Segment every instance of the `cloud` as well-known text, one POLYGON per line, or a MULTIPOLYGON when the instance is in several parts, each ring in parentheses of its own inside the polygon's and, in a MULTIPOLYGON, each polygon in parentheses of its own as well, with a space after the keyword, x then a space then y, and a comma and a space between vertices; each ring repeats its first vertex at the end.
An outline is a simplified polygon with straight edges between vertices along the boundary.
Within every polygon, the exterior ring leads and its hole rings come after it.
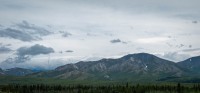
POLYGON ((68 32, 64 32, 62 35, 62 37, 68 37, 72 35, 72 34, 68 32))
POLYGON ((0 37, 7 37, 20 40, 23 41, 29 41, 36 40, 36 38, 35 38, 29 34, 23 32, 23 31, 11 28, 7 28, 3 30, 0 30, 0 37))
POLYGON ((29 61, 27 60, 31 60, 31 57, 34 56, 42 54, 47 54, 54 53, 54 50, 52 48, 43 46, 43 45, 36 44, 30 47, 22 47, 16 50, 16 55, 14 55, 13 57, 7 58, 5 61, 1 62, 5 64, 7 63, 11 63, 9 64, 16 63, 23 63, 29 61))
POLYGON ((70 53, 75 51, 70 50, 66 50, 65 52, 66 52, 70 53))
POLYGON ((158 43, 163 42, 168 40, 170 38, 162 37, 153 37, 151 38, 141 38, 136 41, 139 43, 158 43))
POLYGON ((177 48, 181 48, 185 46, 184 44, 179 44, 181 45, 176 45, 177 48))
POLYGON ((109 42, 113 43, 118 43, 123 42, 119 39, 114 39, 109 42))
POLYGON ((189 45, 189 48, 192 48, 192 45, 189 45))
POLYGON ((47 54, 54 53, 54 52, 53 48, 42 46, 44 45, 35 44, 37 45, 34 45, 30 47, 22 47, 18 49, 17 50, 17 55, 23 56, 28 55, 35 56, 36 55, 43 54, 47 54))
POLYGON ((200 48, 195 48, 191 49, 187 49, 181 50, 184 52, 191 52, 196 51, 200 51, 200 48))
POLYGON ((137 47, 139 48, 136 48, 136 50, 140 51, 145 50, 145 49, 141 47, 137 47))
POLYGON ((95 37, 99 35, 92 33, 88 33, 85 35, 90 36, 92 36, 95 37))
POLYGON ((8 37, 13 39, 17 39, 22 41, 26 41, 26 42, 37 40, 41 40, 41 36, 45 36, 50 34, 52 33, 47 30, 41 27, 37 26, 36 26, 33 24, 31 24, 26 21, 22 21, 22 23, 15 24, 11 26, 4 29, 1 29, 0 32, 0 37, 8 37))
POLYGON ((7 63, 9 64, 18 63, 22 63, 26 62, 31 59, 30 56, 17 56, 15 57, 6 59, 6 60, 1 63, 5 63, 3 64, 7 63))
POLYGON ((169 47, 173 47, 174 46, 170 43, 168 42, 166 43, 169 47))
POLYGON ((11 51, 13 51, 9 48, 4 46, 0 46, 0 54, 3 53, 7 53, 11 51))
POLYGON ((161 56, 161 57, 169 60, 179 62, 177 61, 182 61, 190 57, 190 55, 186 54, 181 54, 177 52, 166 52, 168 53, 163 53, 165 54, 161 56))
POLYGON ((192 23, 197 24, 199 22, 197 21, 192 21, 192 23))
POLYGON ((7 44, 4 46, 11 46, 13 44, 7 44))
POLYGON ((43 28, 39 26, 37 26, 33 24, 28 23, 27 21, 23 20, 22 23, 20 23, 16 24, 17 27, 23 30, 26 30, 28 33, 33 34, 38 34, 43 36, 44 35, 48 35, 52 32, 50 32, 44 28, 43 28))
POLYGON ((109 41, 111 42, 109 43, 113 43, 114 44, 115 43, 119 43, 126 44, 128 43, 119 39, 114 39, 109 41))
POLYGON ((119 39, 114 39, 109 41, 112 43, 119 43, 123 42, 119 39))

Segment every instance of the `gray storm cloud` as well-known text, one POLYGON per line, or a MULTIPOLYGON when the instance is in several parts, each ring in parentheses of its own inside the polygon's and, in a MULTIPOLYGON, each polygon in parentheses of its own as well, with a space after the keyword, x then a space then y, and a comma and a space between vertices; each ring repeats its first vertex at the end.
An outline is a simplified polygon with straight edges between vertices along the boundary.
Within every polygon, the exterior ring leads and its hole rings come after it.
POLYGON ((44 45, 35 44, 37 45, 34 45, 30 47, 22 47, 17 50, 17 55, 22 56, 29 55, 33 56, 41 54, 45 54, 54 53, 54 52, 53 48, 42 46, 44 45))
POLYGON ((22 63, 26 62, 31 59, 31 56, 34 56, 42 54, 47 54, 54 53, 54 52, 53 48, 42 46, 44 45, 35 44, 37 45, 34 45, 30 47, 22 47, 16 50, 16 52, 17 52, 15 57, 11 58, 7 58, 6 60, 2 62, 3 64, 10 63, 10 64, 13 63, 22 63))

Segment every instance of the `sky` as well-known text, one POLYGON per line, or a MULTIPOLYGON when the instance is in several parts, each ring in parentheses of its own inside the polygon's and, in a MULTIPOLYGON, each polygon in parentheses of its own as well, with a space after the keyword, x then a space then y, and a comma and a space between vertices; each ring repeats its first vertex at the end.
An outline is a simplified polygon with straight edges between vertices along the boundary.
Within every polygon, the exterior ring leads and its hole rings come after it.
POLYGON ((89 61, 98 60, 102 58, 118 58, 128 54, 140 53, 143 52, 153 54, 157 56, 171 61, 178 62, 194 56, 200 56, 200 44, 199 40, 200 34, 200 0, 0 0, 0 68, 6 69, 15 67, 19 67, 37 69, 53 69, 58 66, 70 63, 74 63, 80 61, 89 61))

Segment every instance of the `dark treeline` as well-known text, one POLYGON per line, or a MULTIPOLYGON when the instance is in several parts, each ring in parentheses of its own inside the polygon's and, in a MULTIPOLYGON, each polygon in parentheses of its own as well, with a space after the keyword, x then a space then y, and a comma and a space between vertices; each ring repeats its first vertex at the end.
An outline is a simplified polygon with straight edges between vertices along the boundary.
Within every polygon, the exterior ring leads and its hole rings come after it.
POLYGON ((71 85, 67 86, 55 85, 46 85, 42 84, 34 85, 21 85, 17 84, 3 85, 0 86, 0 93, 200 93, 200 84, 195 84, 192 86, 184 86, 179 83, 176 85, 138 85, 140 84, 134 85, 129 85, 128 83, 125 85, 113 85, 101 86, 83 85, 71 85))

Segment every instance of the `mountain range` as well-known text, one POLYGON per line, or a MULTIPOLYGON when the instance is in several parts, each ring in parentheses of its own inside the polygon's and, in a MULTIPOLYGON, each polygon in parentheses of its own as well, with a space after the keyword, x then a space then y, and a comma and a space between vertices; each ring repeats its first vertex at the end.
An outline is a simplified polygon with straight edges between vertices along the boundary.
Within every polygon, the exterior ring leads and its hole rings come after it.
POLYGON ((0 69, 0 77, 2 75, 15 76, 23 76, 37 72, 37 71, 32 70, 28 69, 21 68, 15 67, 17 68, 13 68, 4 70, 0 69))
POLYGON ((48 71, 36 72, 32 70, 24 69, 20 68, 16 68, 5 70, 1 70, 0 68, 0 76, 2 75, 27 76, 34 77, 55 78, 61 79, 76 80, 94 80, 125 81, 164 81, 189 77, 193 78, 194 77, 200 77, 200 56, 190 58, 186 60, 177 63, 160 58, 151 54, 145 53, 139 53, 137 54, 130 54, 117 59, 103 59, 96 61, 87 61, 83 62, 83 61, 77 63, 60 66, 53 70, 48 71))

